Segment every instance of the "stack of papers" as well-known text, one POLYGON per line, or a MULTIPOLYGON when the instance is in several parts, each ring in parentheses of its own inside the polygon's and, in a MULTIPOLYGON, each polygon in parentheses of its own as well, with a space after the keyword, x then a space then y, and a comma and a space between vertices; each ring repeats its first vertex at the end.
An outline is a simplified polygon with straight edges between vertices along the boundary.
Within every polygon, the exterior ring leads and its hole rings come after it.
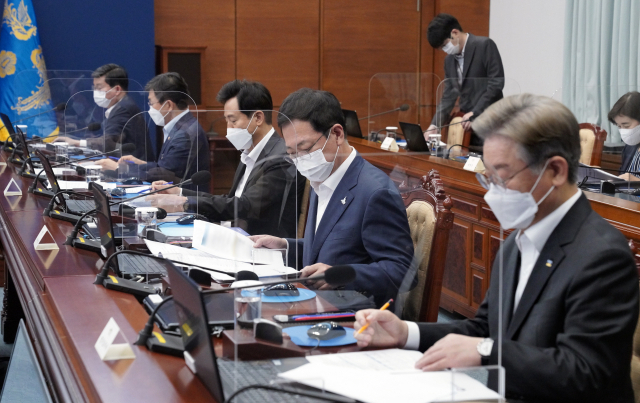
POLYGON ((280 377, 365 402, 380 403, 394 401, 412 403, 500 399, 500 395, 480 382, 461 372, 452 371, 424 372, 414 369, 415 362, 423 355, 419 352, 396 349, 389 350, 367 351, 338 354, 330 354, 306 357, 310 363, 280 374, 280 377))

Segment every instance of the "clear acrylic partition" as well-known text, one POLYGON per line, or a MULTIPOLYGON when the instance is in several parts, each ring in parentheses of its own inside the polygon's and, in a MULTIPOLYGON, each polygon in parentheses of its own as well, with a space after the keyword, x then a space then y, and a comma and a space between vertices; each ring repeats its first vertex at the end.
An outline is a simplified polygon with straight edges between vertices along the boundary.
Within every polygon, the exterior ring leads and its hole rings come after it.
MULTIPOLYGON (((619 85, 611 86, 585 85, 584 86, 560 87, 552 94, 552 98, 557 100, 567 107, 575 116, 579 124, 588 124, 587 127, 591 126, 593 131, 605 130, 606 134, 603 151, 613 154, 621 154, 626 145, 621 138, 617 126, 608 121, 608 113, 617 101, 624 95, 639 89, 639 85, 619 85)), ((639 170, 634 168, 633 163, 624 171, 619 167, 606 162, 604 153, 600 165, 591 162, 591 155, 585 148, 581 156, 581 162, 592 167, 581 167, 578 176, 579 185, 585 190, 640 203, 640 197, 636 195, 640 176, 639 170), (615 189, 600 186, 603 181, 615 182, 615 189)), ((589 144, 587 136, 581 144, 589 144)), ((581 140, 583 140, 582 132, 585 128, 581 128, 581 140)))
POLYGON ((433 73, 378 73, 371 77, 369 84, 368 109, 361 112, 357 111, 362 127, 367 127, 367 132, 363 134, 372 140, 372 133, 387 135, 386 127, 398 127, 400 122, 416 123, 426 128, 435 111, 436 101, 433 97, 441 79, 433 73), (407 110, 398 110, 400 108, 407 110))
MULTIPOLYGON (((449 78, 442 81, 437 88, 436 98, 438 102, 435 114, 431 123, 437 127, 434 132, 428 133, 435 142, 440 141, 441 146, 446 148, 445 153, 451 158, 467 155, 469 151, 481 152, 481 140, 472 133, 468 139, 464 138, 469 135, 464 133, 470 129, 465 130, 464 115, 474 110, 479 103, 484 103, 482 110, 486 109, 491 104, 504 96, 519 94, 521 92, 519 83, 513 79, 505 77, 503 78, 465 78, 460 86, 458 78, 449 78), (464 99, 460 97, 461 92, 473 95, 464 99), (494 101, 484 102, 485 97, 494 101)), ((473 116, 472 120, 478 116, 473 116)))

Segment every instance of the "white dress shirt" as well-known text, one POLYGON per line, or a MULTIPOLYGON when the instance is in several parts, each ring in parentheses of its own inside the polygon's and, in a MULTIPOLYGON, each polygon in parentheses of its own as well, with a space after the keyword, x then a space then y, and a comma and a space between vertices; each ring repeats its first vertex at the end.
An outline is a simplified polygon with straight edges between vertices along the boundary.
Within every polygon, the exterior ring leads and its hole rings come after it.
POLYGON ((469 36, 468 32, 466 35, 465 44, 463 47, 461 54, 455 55, 455 57, 458 63, 457 73, 458 79, 458 84, 461 85, 462 83, 464 63, 464 55, 469 36))
POLYGON ((352 151, 344 162, 324 181, 320 183, 318 182, 311 182, 311 184, 318 196, 318 200, 316 220, 316 232, 327 206, 335 190, 341 181, 347 170, 355 158, 357 154, 356 150, 351 146, 352 151))
MULTIPOLYGON (((539 255, 551 234, 566 214, 582 195, 581 191, 577 190, 575 194, 547 216, 537 223, 524 230, 520 230, 516 236, 516 243, 521 253, 521 258, 520 273, 514 301, 514 312, 515 312, 539 255)), ((408 337, 404 348, 414 350, 419 349, 420 337, 420 333, 418 325, 414 322, 405 321, 408 326, 408 337)))
POLYGON ((237 188, 235 193, 235 197, 241 197, 246 183, 257 160, 265 146, 275 131, 272 127, 271 129, 258 144, 253 147, 250 152, 248 150, 244 150, 240 156, 241 160, 246 166, 244 174, 237 188))
POLYGON ((176 123, 185 115, 189 112, 188 108, 183 111, 183 112, 176 116, 169 122, 163 127, 164 141, 165 142, 166 142, 168 137, 176 123))

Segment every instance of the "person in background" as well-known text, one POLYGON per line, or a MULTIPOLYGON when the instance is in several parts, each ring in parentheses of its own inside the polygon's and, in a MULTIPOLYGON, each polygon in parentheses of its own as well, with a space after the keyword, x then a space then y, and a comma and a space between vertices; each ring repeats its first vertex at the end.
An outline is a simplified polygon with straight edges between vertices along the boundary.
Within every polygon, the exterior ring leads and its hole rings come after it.
MULTIPOLYGON (((286 153, 284 141, 273 128, 272 121, 273 104, 270 92, 265 86, 257 82, 235 80, 223 85, 217 96, 217 100, 224 105, 224 114, 227 124, 227 138, 242 154, 230 191, 225 195, 214 195, 207 193, 173 188, 145 198, 155 206, 163 208, 169 212, 194 212, 204 215, 212 222, 227 221, 234 221, 234 225, 242 228, 250 234, 267 234, 277 236, 295 238, 300 207, 305 186, 305 178, 297 173, 295 166, 285 160, 286 153)), ((165 188, 169 186, 163 181, 153 182, 153 190, 165 188)))
MULTIPOLYGON (((465 113, 462 120, 467 122, 462 123, 464 130, 468 130, 471 126, 471 120, 476 118, 491 104, 503 98, 502 90, 505 82, 504 71, 499 51, 494 41, 486 37, 477 36, 464 32, 458 20, 451 15, 442 13, 436 16, 429 24, 427 31, 427 38, 430 45, 435 49, 439 49, 447 53, 444 63, 445 74, 444 87, 441 100, 437 107, 430 126, 424 134, 426 141, 429 135, 440 133, 437 127, 448 123, 450 114, 458 99, 461 112, 465 113)), ((482 141, 474 134, 471 139, 471 145, 477 146, 482 145, 482 141)))
POLYGON ((622 153, 622 160, 620 172, 625 172, 619 176, 620 178, 631 181, 640 181, 640 93, 636 91, 632 91, 625 94, 615 103, 608 115, 608 120, 618 127, 622 140, 625 144, 622 153))
MULTIPOLYGON (((196 172, 210 169, 209 148, 208 139, 203 129, 193 114, 189 111, 189 107, 192 103, 186 81, 178 73, 170 72, 161 74, 151 79, 144 88, 148 93, 149 114, 156 125, 163 127, 164 141, 157 162, 148 162, 130 155, 126 155, 120 158, 118 162, 106 159, 101 161, 103 168, 133 171, 138 178, 143 180, 152 181, 161 180, 177 183, 190 178, 196 172), (138 170, 131 170, 130 164, 135 164, 138 170)), ((208 191, 210 184, 198 186, 186 185, 185 188, 193 190, 208 191)))
MULTIPOLYGON (((147 161, 155 160, 144 118, 139 107, 133 99, 127 94, 129 82, 128 75, 124 68, 116 64, 107 64, 98 68, 92 73, 93 83, 93 95, 94 101, 99 107, 104 109, 103 136, 81 140, 63 136, 58 137, 57 141, 62 141, 74 146, 87 147, 105 152, 109 152, 121 148, 122 144, 135 144, 134 157, 147 161)), ((119 157, 119 153, 113 153, 112 156, 119 157)))

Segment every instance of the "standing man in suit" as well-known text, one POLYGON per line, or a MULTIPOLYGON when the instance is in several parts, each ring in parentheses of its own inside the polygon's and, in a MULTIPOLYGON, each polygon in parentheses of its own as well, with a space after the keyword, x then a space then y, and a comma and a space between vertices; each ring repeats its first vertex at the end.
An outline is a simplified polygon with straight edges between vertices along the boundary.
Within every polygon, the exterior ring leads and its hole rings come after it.
MULTIPOLYGON (((73 146, 87 147, 107 152, 118 149, 124 144, 135 144, 136 148, 132 156, 148 161, 155 160, 145 121, 140 109, 133 99, 127 94, 129 81, 127 71, 122 67, 115 64, 107 64, 98 68, 92 73, 93 83, 93 94, 94 102, 100 107, 106 109, 104 113, 103 130, 104 135, 99 137, 80 140, 67 137, 58 137, 57 141, 64 141, 73 146)), ((104 160, 97 162, 103 164, 104 160)))
MULTIPOLYGON (((435 49, 441 49, 448 55, 445 59, 445 74, 444 89, 441 100, 437 107, 436 112, 428 129, 424 134, 426 140, 430 134, 436 134, 440 131, 436 127, 448 123, 448 118, 459 97, 459 109, 464 113, 463 120, 468 122, 461 123, 465 131, 471 127, 471 119, 475 119, 491 104, 503 98, 502 90, 504 86, 504 71, 499 51, 494 41, 489 38, 477 36, 464 32, 461 26, 456 18, 448 14, 440 13, 430 23, 427 30, 427 38, 431 46, 435 49)), ((471 141, 471 145, 482 145, 481 140, 473 134, 471 141)))
MULTIPOLYGON (((183 211, 200 213, 212 221, 236 220, 236 225, 242 228, 250 234, 268 234, 276 236, 295 238, 300 205, 305 186, 305 178, 296 174, 295 166, 285 160, 286 153, 284 140, 275 131, 272 125, 272 113, 273 105, 270 91, 260 83, 243 80, 235 80, 223 85, 217 96, 217 100, 224 105, 224 114, 227 124, 227 138, 242 154, 229 194, 225 195, 216 195, 173 188, 146 199, 170 212, 183 211)), ((160 181, 153 184, 153 190, 170 186, 160 181)))
MULTIPOLYGON (((103 168, 120 170, 126 167, 131 173, 130 164, 136 164, 139 168, 134 175, 149 181, 160 180, 171 181, 175 183, 188 179, 195 173, 202 170, 209 170, 209 148, 207 136, 194 115, 190 113, 189 107, 192 103, 186 82, 178 73, 170 72, 161 74, 151 79, 144 88, 148 92, 149 114, 157 126, 163 126, 164 140, 157 162, 150 162, 128 155, 121 157, 117 164, 110 160, 104 160, 103 168)), ((209 191, 209 183, 198 187, 190 185, 184 187, 192 190, 209 191)))
MULTIPOLYGON (((366 161, 348 144, 344 130, 345 121, 340 104, 334 95, 328 92, 305 88, 290 94, 281 105, 278 123, 282 129, 287 152, 300 173, 310 181, 313 189, 310 196, 309 210, 304 239, 286 239, 263 235, 251 237, 257 247, 265 247, 275 249, 288 249, 288 262, 291 267, 295 263, 305 277, 323 273, 333 265, 348 264, 355 268, 358 278, 346 288, 357 290, 368 296, 373 296, 378 307, 397 295, 406 276, 413 276, 408 283, 415 281, 415 273, 409 271, 413 255, 413 247, 405 208, 398 190, 386 174, 366 161)), ((323 290, 332 288, 322 280, 310 285, 314 288, 323 290)))
POLYGON ((369 328, 357 337, 360 346, 391 346, 426 351, 416 365, 418 369, 428 370, 498 364, 498 350, 502 349, 502 365, 505 369, 507 399, 546 402, 634 402, 630 376, 632 340, 638 317, 638 276, 632 254, 623 235, 592 210, 589 202, 576 185, 580 147, 578 121, 564 105, 549 98, 527 94, 509 97, 491 106, 473 124, 473 128, 485 141, 486 176, 479 177, 481 184, 489 190, 484 197, 504 229, 516 229, 504 242, 493 265, 490 287, 474 318, 446 324, 419 324, 402 321, 391 313, 366 310, 356 313, 356 329, 369 322, 369 328), (499 294, 502 294, 502 330, 499 326, 499 294), (499 281, 500 261, 503 265, 502 290, 499 281), (502 331, 502 346, 497 344, 502 331))

